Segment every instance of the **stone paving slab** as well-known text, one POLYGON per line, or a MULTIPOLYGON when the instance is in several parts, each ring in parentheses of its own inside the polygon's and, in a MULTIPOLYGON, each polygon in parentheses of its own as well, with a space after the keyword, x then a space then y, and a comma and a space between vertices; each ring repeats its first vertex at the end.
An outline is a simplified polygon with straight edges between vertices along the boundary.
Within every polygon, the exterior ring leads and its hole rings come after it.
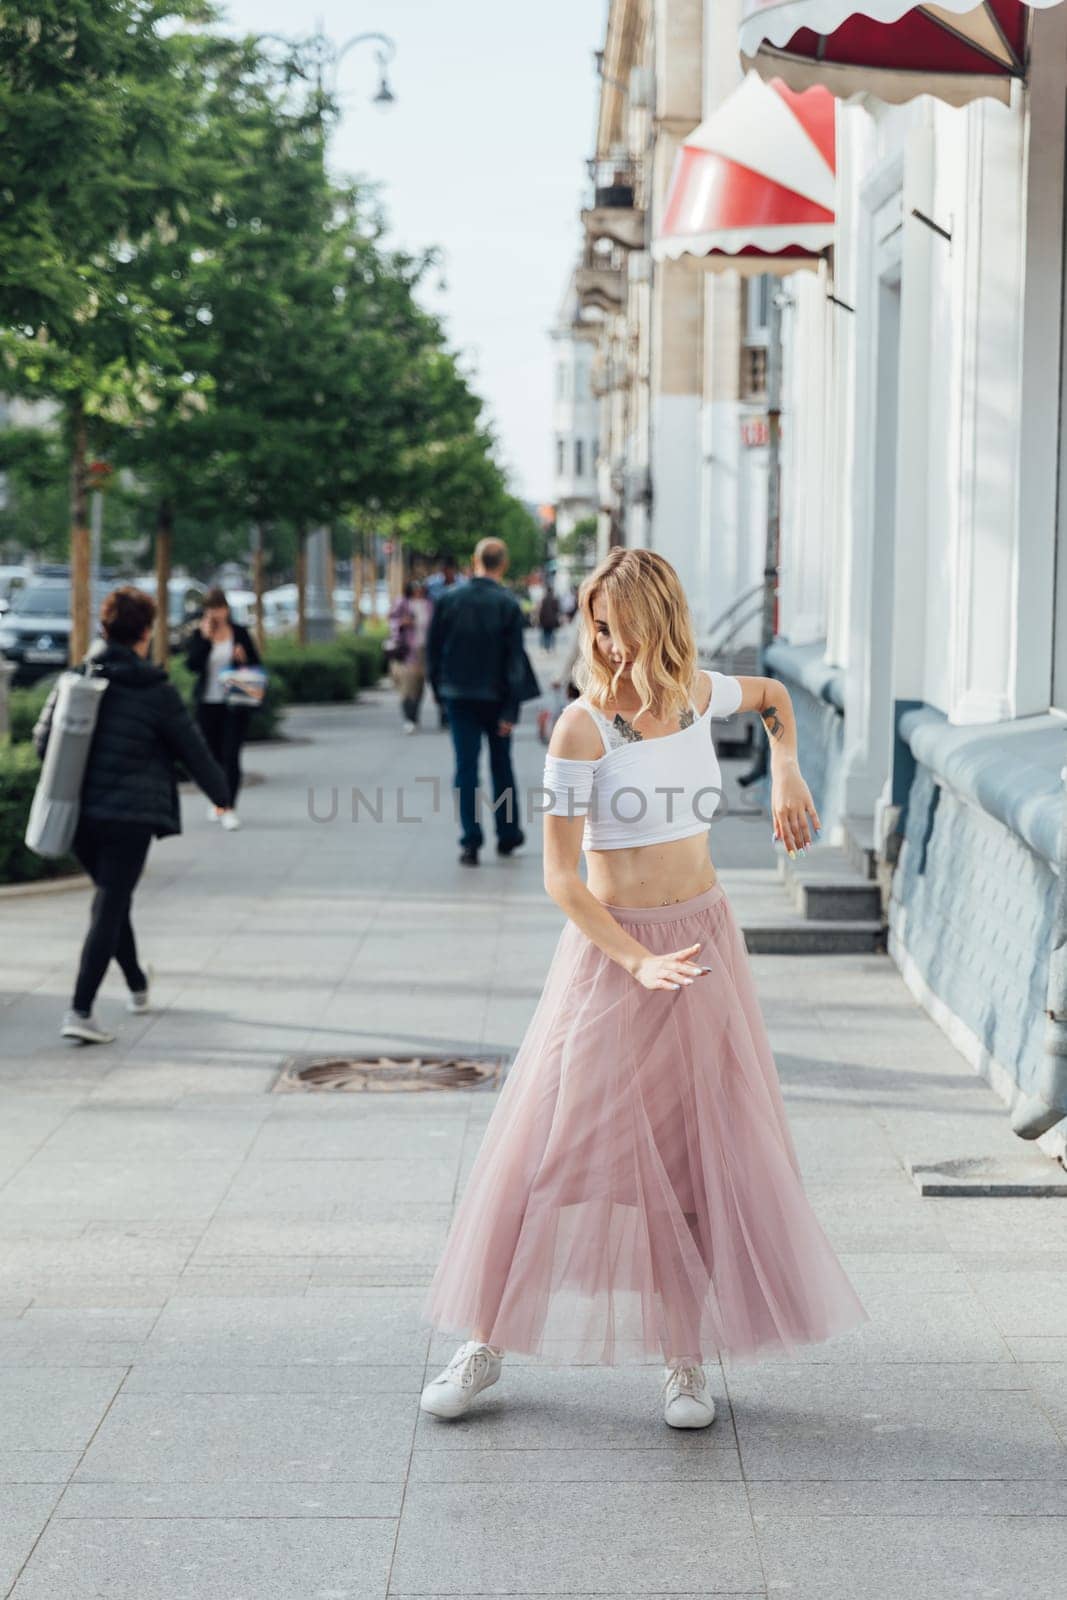
POLYGON ((215 1394, 120 1394, 111 1404, 75 1474, 75 1482, 148 1483, 222 1483, 366 1481, 404 1483, 416 1417, 410 1394, 215 1394))
POLYGON ((297 1596, 331 1596, 335 1600, 383 1600, 397 1525, 392 1520, 355 1518, 253 1518, 102 1519, 54 1517, 37 1545, 32 1559, 10 1592, 13 1600, 96 1600, 105 1593, 109 1600, 293 1600, 297 1596))
POLYGON ((447 1574, 445 1592, 458 1595, 535 1593, 559 1595, 593 1592, 620 1594, 761 1591, 763 1578, 743 1484, 672 1482, 668 1484, 480 1484, 474 1494, 466 1484, 417 1483, 408 1488, 391 1580, 391 1594, 426 1595, 443 1592, 442 1575, 447 1574))
POLYGON ((789 1516, 772 1506, 756 1523, 756 1534, 769 1594, 803 1595, 806 1600, 854 1600, 859 1593, 869 1600, 973 1600, 977 1596, 1010 1598, 1020 1593, 1053 1595, 1061 1562, 1061 1540, 1067 1525, 1062 1517, 972 1516, 789 1516))

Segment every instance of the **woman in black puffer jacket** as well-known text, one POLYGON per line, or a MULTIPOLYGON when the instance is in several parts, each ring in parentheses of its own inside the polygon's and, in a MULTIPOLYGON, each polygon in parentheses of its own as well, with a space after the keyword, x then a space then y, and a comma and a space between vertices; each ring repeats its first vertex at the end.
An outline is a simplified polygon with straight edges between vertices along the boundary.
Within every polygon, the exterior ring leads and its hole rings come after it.
MULTIPOLYGON (((130 586, 112 592, 101 605, 102 639, 95 642, 87 657, 92 673, 108 679, 88 757, 73 851, 97 887, 72 1002, 61 1028, 62 1036, 88 1043, 109 1043, 114 1037, 97 1024, 91 1010, 111 957, 117 958, 130 991, 128 1009, 139 1013, 149 1009, 148 980, 139 963, 130 917, 132 894, 141 875, 152 839, 182 831, 175 765, 178 758, 216 806, 230 802, 226 780, 165 670, 147 661, 156 607, 150 596, 130 586)), ((53 690, 32 733, 42 759, 48 743, 57 690, 53 690)))

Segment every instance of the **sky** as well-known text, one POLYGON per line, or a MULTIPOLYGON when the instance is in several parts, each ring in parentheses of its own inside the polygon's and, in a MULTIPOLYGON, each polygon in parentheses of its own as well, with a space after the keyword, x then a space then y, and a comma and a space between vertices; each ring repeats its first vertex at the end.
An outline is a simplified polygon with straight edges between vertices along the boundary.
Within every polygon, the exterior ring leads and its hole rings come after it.
POLYGON ((369 102, 378 82, 373 47, 364 44, 350 51, 339 69, 345 114, 330 146, 333 170, 376 182, 390 222, 389 242, 412 249, 438 245, 444 256, 442 291, 435 275, 425 300, 445 317, 448 335, 486 404, 513 487, 528 500, 546 501, 551 493, 552 361, 550 329, 581 241, 579 215, 585 184, 585 160, 592 153, 597 86, 592 52, 602 44, 608 0, 543 0, 523 8, 501 0, 330 0, 305 8, 289 0, 222 0, 229 30, 303 37, 320 26, 338 46, 362 31, 385 32, 397 42, 396 58, 389 70, 397 103, 384 112, 369 102))

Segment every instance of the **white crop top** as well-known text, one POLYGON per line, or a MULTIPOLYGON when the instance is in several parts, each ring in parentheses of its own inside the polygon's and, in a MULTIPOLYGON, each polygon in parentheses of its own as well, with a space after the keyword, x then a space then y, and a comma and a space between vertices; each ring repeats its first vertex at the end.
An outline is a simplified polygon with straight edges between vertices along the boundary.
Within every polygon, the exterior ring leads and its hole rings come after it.
POLYGON ((577 701, 597 722, 606 750, 597 760, 573 760, 547 755, 544 766, 545 814, 585 817, 583 850, 607 850, 668 842, 706 831, 722 794, 721 772, 711 735, 711 720, 731 716, 739 707, 743 693, 737 677, 708 671, 712 686, 708 706, 702 714, 692 709, 692 720, 677 732, 643 741, 618 716, 613 723, 582 697, 577 701))

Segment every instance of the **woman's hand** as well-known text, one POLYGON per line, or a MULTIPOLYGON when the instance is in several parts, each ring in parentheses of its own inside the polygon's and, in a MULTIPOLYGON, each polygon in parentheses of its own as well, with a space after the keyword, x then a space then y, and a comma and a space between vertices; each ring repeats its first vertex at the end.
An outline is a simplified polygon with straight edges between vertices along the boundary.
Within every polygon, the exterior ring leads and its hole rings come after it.
POLYGON ((771 805, 774 828, 773 837, 781 841, 791 856, 813 843, 812 830, 819 832, 820 821, 809 789, 794 759, 780 764, 772 763, 772 794, 771 805))
POLYGON ((632 974, 641 985, 648 989, 678 989, 684 984, 692 983, 694 978, 712 970, 694 963, 692 957, 701 947, 699 943, 680 950, 663 954, 654 954, 650 952, 636 963, 632 974))
POLYGON ((234 648, 233 657, 236 665, 246 665, 246 653, 242 644, 236 644, 234 648))

